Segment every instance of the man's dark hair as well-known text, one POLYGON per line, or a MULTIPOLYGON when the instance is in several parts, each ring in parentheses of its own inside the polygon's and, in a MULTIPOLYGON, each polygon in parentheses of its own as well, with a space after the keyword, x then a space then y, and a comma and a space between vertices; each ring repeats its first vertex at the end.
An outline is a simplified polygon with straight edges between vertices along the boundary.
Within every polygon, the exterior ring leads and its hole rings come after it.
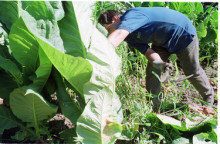
POLYGON ((112 23, 112 18, 115 16, 119 16, 122 14, 120 12, 113 10, 109 10, 105 11, 101 13, 99 18, 98 21, 100 23, 103 25, 104 24, 108 24, 112 23))

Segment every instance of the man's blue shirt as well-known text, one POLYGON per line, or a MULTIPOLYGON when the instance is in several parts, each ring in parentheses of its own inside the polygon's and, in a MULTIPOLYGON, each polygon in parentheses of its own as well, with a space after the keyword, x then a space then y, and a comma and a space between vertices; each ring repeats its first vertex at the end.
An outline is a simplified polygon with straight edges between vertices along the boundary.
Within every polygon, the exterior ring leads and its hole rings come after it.
POLYGON ((130 9, 123 14, 120 18, 121 22, 117 29, 123 29, 129 31, 130 34, 128 36, 125 40, 129 45, 137 49, 142 53, 145 54, 146 50, 149 48, 148 44, 151 43, 154 45, 164 47, 168 52, 173 53, 177 53, 188 46, 193 40, 192 35, 196 35, 196 30, 192 23, 185 15, 181 13, 167 8, 159 7, 149 7, 147 8, 141 7, 135 8, 130 9))

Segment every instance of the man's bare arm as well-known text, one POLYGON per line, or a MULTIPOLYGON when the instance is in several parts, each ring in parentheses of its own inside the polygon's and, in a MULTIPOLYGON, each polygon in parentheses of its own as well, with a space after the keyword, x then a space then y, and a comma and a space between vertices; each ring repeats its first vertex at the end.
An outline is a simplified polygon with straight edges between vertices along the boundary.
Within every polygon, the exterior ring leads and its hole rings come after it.
MULTIPOLYGON (((108 40, 112 43, 114 47, 117 47, 129 34, 130 33, 126 30, 121 29, 117 29, 108 36, 108 40)), ((157 53, 150 48, 148 48, 145 54, 145 55, 147 58, 149 62, 154 63, 152 62, 156 62, 158 61, 163 63, 162 59, 161 58, 158 53, 157 53)))
POLYGON ((113 32, 108 36, 108 40, 112 43, 114 47, 117 47, 129 34, 130 33, 126 30, 120 29, 118 29, 113 32))
POLYGON ((146 58, 147 56, 148 61, 152 63, 153 61, 157 60, 161 60, 162 61, 161 57, 160 56, 160 55, 150 48, 148 48, 145 54, 146 58))

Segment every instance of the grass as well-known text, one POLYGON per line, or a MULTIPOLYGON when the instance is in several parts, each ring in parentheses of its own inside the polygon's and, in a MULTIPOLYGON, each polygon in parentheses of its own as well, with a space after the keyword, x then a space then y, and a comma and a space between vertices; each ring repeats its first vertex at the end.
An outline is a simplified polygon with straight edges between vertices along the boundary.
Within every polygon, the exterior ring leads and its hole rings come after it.
MULTIPOLYGON (((152 143, 162 143, 171 142, 175 135, 169 133, 173 129, 161 128, 157 125, 153 125, 153 123, 145 116, 152 113, 152 103, 150 99, 151 94, 146 92, 145 86, 146 68, 148 62, 144 55, 143 55, 137 51, 130 51, 125 43, 123 43, 117 48, 117 52, 122 56, 122 74, 117 78, 116 83, 116 91, 120 97, 123 109, 124 115, 123 127, 127 128, 126 129, 127 141, 117 141, 118 144, 123 143, 133 143, 137 144, 152 143)), ((198 98, 199 94, 198 93, 188 80, 185 80, 181 82, 172 82, 168 81, 168 83, 162 85, 162 102, 159 110, 160 114, 172 117, 183 122, 187 119, 191 119, 200 115, 190 110, 188 104, 182 103, 183 99, 191 98, 194 97, 198 98)), ((172 55, 170 59, 173 64, 173 70, 171 78, 175 80, 179 79, 181 71, 180 72, 177 63, 177 58, 172 55)), ((175 133, 179 133, 176 130, 175 133)))

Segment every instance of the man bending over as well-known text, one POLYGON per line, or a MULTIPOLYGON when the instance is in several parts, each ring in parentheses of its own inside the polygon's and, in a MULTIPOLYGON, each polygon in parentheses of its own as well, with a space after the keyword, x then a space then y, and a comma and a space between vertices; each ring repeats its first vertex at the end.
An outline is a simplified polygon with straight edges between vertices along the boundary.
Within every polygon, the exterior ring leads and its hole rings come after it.
POLYGON ((103 11, 99 18, 99 22, 105 27, 109 34, 108 39, 113 45, 113 46, 117 47, 122 41, 126 41, 128 45, 135 48, 145 55, 149 62, 148 61, 146 76, 146 90, 156 96, 153 100, 154 107, 158 108, 160 101, 159 97, 161 84, 157 77, 151 72, 154 71, 159 77, 162 70, 166 64, 166 62, 171 54, 176 54, 179 60, 183 70, 186 76, 193 75, 188 79, 194 86, 198 91, 203 98, 203 100, 209 103, 209 104, 213 104, 214 100, 214 92, 204 71, 200 66, 199 61, 199 51, 198 39, 196 34, 196 30, 189 19, 185 15, 181 13, 167 8, 157 7, 149 7, 147 8, 141 7, 137 8, 133 8, 128 10, 122 15, 117 11, 113 10, 103 11), (152 43, 152 48, 149 47, 148 43, 152 43))

